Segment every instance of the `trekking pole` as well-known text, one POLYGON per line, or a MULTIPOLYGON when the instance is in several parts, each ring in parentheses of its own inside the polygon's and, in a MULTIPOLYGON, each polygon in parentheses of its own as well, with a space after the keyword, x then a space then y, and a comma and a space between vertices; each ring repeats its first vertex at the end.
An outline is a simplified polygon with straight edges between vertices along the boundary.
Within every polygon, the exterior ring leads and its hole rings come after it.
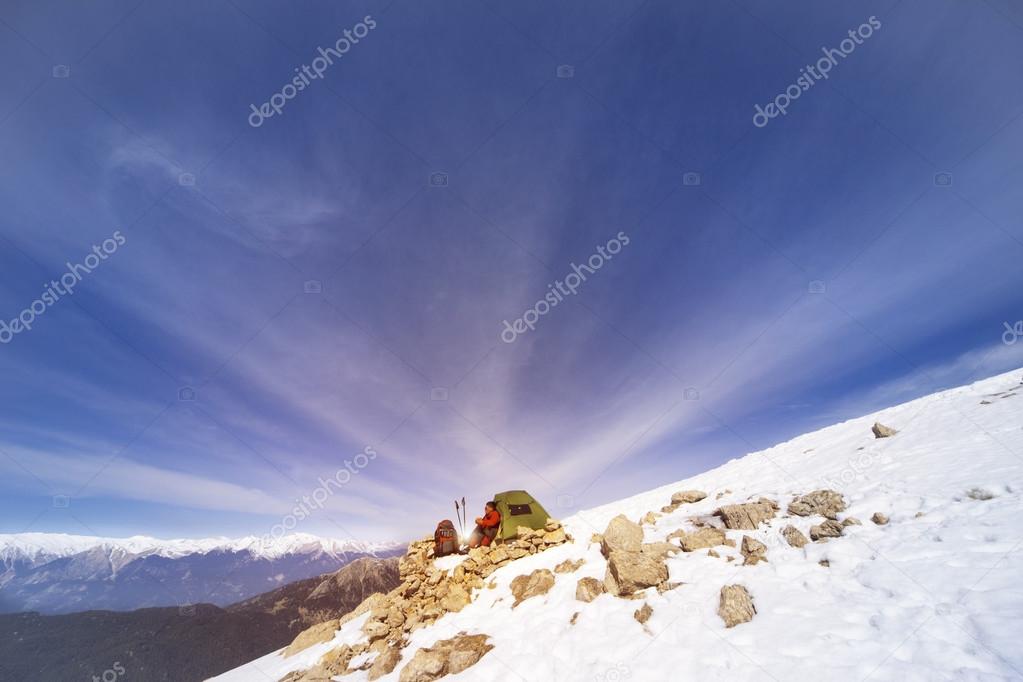
POLYGON ((462 508, 463 522, 463 526, 467 527, 466 508, 466 503, 464 495, 462 498, 462 508))
POLYGON ((456 498, 454 502, 456 510, 456 518, 459 525, 460 531, 460 537, 463 533, 462 529, 462 522, 461 517, 459 514, 459 503, 456 498))

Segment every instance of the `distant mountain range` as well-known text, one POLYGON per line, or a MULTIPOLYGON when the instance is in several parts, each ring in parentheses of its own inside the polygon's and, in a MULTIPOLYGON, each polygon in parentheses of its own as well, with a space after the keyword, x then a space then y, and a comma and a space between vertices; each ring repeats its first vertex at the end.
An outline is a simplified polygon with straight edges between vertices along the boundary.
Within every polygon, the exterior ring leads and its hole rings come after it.
POLYGON ((180 607, 149 608, 126 612, 100 611, 47 616, 36 613, 0 614, 0 680, 43 681, 105 679, 104 671, 123 669, 123 679, 135 682, 198 682, 287 645, 300 632, 311 625, 342 616, 375 592, 388 592, 399 584, 397 557, 385 559, 360 558, 333 573, 295 582, 223 609, 209 604, 180 607))
POLYGON ((267 542, 258 537, 163 540, 141 536, 119 539, 57 534, 29 533, 0 536, 0 613, 35 611, 48 615, 96 609, 129 610, 154 606, 175 606, 204 602, 222 607, 288 583, 334 571, 361 557, 385 558, 403 553, 404 545, 393 543, 371 543, 323 538, 306 534, 294 534, 267 542))

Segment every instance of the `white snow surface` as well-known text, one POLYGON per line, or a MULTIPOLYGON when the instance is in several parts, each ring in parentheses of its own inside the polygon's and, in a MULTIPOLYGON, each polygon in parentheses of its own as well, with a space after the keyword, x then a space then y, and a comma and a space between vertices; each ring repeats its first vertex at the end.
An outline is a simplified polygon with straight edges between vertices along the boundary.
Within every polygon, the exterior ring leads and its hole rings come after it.
MULTIPOLYGON (((695 477, 575 515, 564 522, 575 541, 508 564, 491 575, 498 587, 475 591, 473 604, 413 633, 396 670, 380 679, 393 682, 416 650, 460 633, 487 633, 496 647, 470 668, 450 678, 453 682, 504 680, 536 681, 797 680, 993 681, 1023 678, 1023 509, 1023 373, 1015 371, 835 425, 736 460, 695 477), (755 531, 728 531, 730 539, 750 535, 767 544, 769 562, 743 567, 737 549, 718 547, 721 558, 709 557, 705 549, 667 559, 671 579, 685 584, 659 595, 653 588, 635 601, 604 594, 588 605, 574 599, 577 580, 588 575, 602 580, 606 564, 591 536, 619 513, 634 520, 667 504, 673 492, 686 489, 706 490, 708 496, 644 527, 647 542, 660 540, 695 517, 720 525, 711 514, 720 505, 765 496, 780 503, 779 516, 755 531), (782 541, 779 530, 791 523, 805 533, 822 518, 782 517, 793 496, 823 488, 840 490, 850 507, 838 518, 857 517, 863 525, 847 527, 843 537, 797 549, 782 541), (559 574, 549 594, 529 599, 513 609, 509 585, 513 577, 582 557, 586 563, 573 574, 559 574), (731 583, 746 585, 758 609, 753 621, 728 629, 716 613, 720 588, 731 583), (876 440, 869 429, 875 420, 900 430, 894 437, 876 440), (645 602, 653 608, 652 618, 643 626, 632 615, 645 602), (888 526, 869 521, 875 511, 891 517, 888 526)), ((300 666, 276 652, 213 679, 223 682, 274 680, 315 660, 334 645, 359 641, 363 634, 349 623, 334 640, 304 655, 300 666)), ((364 671, 334 679, 355 682, 367 680, 364 671)))
POLYGON ((220 537, 197 539, 173 539, 165 540, 144 536, 134 536, 127 538, 115 538, 47 533, 23 533, 19 534, 0 534, 0 560, 23 559, 37 564, 99 548, 108 554, 118 551, 134 556, 156 555, 171 558, 176 558, 192 554, 204 554, 215 551, 249 552, 256 557, 274 559, 291 554, 321 552, 339 557, 346 553, 371 553, 398 548, 402 543, 376 543, 320 537, 303 533, 290 534, 278 538, 249 536, 235 539, 220 537))

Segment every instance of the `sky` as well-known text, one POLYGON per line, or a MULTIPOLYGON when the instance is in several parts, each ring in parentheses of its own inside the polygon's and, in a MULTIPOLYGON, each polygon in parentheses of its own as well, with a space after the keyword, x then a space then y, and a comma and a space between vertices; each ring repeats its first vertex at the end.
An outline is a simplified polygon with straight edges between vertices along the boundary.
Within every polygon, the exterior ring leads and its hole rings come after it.
POLYGON ((796 435, 935 391, 1023 366, 1023 216, 1023 9, 1011 0, 913 0, 848 3, 729 1, 328 2, 103 0, 91 3, 1 0, 0 19, 0 531, 171 537, 267 535, 277 528, 359 540, 403 540, 424 535, 465 495, 471 518, 496 491, 527 488, 557 517, 687 477, 796 435))

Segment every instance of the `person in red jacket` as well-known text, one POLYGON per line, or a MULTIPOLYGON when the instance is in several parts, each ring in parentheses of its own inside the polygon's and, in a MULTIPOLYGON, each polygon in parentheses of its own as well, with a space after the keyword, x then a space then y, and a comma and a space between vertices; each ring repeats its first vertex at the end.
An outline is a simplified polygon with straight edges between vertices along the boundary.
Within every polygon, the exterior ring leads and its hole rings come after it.
POLYGON ((489 546, 497 534, 501 521, 501 515, 496 509, 496 503, 492 501, 486 503, 484 516, 475 519, 476 525, 475 529, 470 537, 468 545, 470 549, 479 546, 489 546))

